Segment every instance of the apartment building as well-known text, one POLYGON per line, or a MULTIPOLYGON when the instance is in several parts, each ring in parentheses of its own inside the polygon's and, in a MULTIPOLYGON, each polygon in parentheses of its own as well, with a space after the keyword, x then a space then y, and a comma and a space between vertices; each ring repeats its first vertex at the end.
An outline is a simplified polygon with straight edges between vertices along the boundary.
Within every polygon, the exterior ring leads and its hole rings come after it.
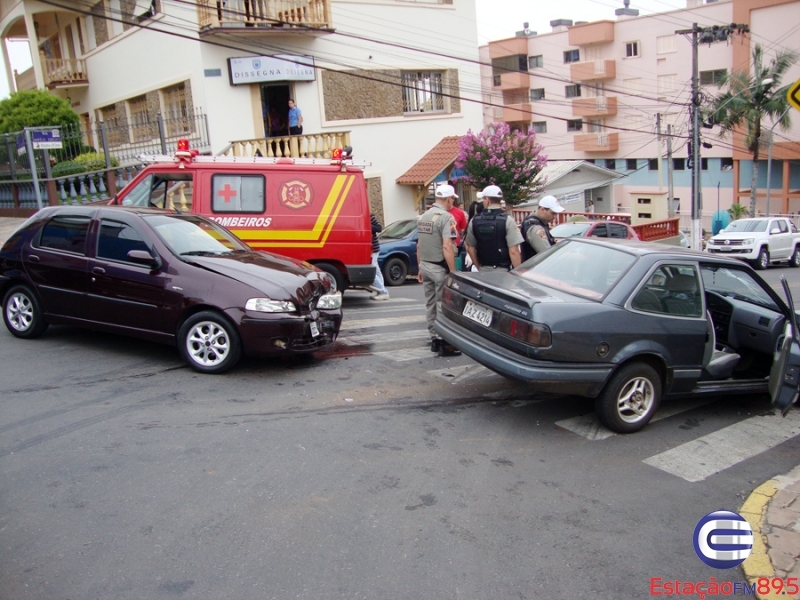
MULTIPOLYGON (((212 153, 228 152, 272 154, 291 153, 325 154, 333 146, 350 143, 357 158, 373 163, 366 171, 373 210, 387 222, 417 214, 413 190, 394 181, 443 138, 481 128, 480 80, 474 0, 423 0, 411 3, 398 0, 185 0, 0 0, 0 38, 28 40, 33 68, 14 75, 4 43, 3 56, 11 89, 46 89, 69 100, 89 131, 100 122, 133 125, 125 136, 144 137, 155 135, 150 124, 157 112, 171 119, 170 139, 191 133, 194 127, 205 126, 193 116, 204 114, 212 153), (288 141, 287 102, 292 97, 303 114, 303 137, 288 141), (437 54, 430 54, 431 40, 435 39, 437 54)), ((111 139, 110 144, 126 143, 125 139, 111 139)))
MULTIPOLYGON (((612 198, 586 197, 585 202, 593 201, 596 212, 637 211, 637 199, 644 196, 652 203, 667 199, 666 131, 672 134, 674 197, 682 213, 689 212, 691 199, 691 174, 687 142, 691 133, 689 106, 691 98, 692 50, 690 38, 675 31, 691 29, 694 22, 703 27, 736 23, 749 24, 751 34, 698 47, 698 64, 701 93, 709 99, 723 92, 718 82, 722 73, 749 69, 751 49, 757 43, 764 47, 768 59, 780 48, 800 49, 800 1, 790 0, 687 0, 686 8, 641 17, 634 6, 609 11, 609 19, 593 22, 563 19, 551 22, 551 32, 520 31, 514 38, 495 41, 481 48, 484 125, 503 120, 513 127, 536 131, 550 160, 583 159, 626 175, 614 186, 612 198)), ((752 171, 751 155, 743 149, 742 135, 719 139, 717 129, 702 129, 701 176, 704 214, 729 207, 736 196, 747 205, 752 171)), ((787 131, 775 128, 771 185, 771 212, 800 213, 800 126, 787 131)), ((765 145, 759 166, 758 212, 766 210, 766 160, 768 152, 765 145)), ((785 84, 800 78, 800 62, 787 73, 785 84)), ((767 120, 761 126, 767 131, 773 124, 767 120)))

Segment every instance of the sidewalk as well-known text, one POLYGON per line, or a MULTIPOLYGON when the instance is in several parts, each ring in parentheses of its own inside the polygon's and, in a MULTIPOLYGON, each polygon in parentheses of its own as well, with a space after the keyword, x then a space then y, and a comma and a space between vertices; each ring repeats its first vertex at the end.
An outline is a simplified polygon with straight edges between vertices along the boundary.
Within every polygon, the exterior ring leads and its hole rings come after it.
MULTIPOLYGON (((788 578, 795 578, 794 583, 800 584, 800 466, 796 466, 790 473, 775 478, 766 482, 754 490, 739 510, 739 514, 747 520, 753 528, 754 540, 753 550, 750 556, 742 565, 745 576, 750 584, 757 583, 759 578, 781 578, 786 585, 788 578)), ((800 594, 792 596, 785 593, 774 592, 770 594, 757 594, 758 599, 772 599, 795 600, 800 599, 800 594)))
POLYGON ((27 219, 19 218, 0 217, 0 244, 4 243, 5 241, 17 227, 23 223, 27 219))

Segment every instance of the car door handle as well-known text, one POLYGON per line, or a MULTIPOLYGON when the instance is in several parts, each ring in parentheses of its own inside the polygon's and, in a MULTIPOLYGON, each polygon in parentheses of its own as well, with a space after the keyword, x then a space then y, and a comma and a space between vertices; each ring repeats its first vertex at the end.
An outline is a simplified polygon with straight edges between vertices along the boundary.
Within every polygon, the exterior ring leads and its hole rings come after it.
POLYGON ((100 275, 105 274, 105 270, 101 267, 95 267, 92 269, 92 273, 98 275, 100 275))
POLYGON ((36 255, 30 255, 29 257, 29 261, 33 263, 38 263, 40 260, 38 256, 36 255))

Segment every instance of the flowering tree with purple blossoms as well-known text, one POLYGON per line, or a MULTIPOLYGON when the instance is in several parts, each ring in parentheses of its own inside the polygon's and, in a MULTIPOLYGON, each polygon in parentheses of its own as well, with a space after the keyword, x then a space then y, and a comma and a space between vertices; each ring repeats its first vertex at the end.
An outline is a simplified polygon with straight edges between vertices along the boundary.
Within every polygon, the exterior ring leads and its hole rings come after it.
POLYGON ((455 164, 456 168, 461 169, 467 175, 463 180, 477 189, 482 189, 489 185, 498 185, 503 191, 506 202, 513 205, 523 202, 540 191, 545 182, 537 179, 548 158, 540 152, 545 148, 536 141, 536 136, 534 132, 523 133, 519 131, 511 131, 507 123, 495 123, 487 130, 474 134, 471 130, 459 139, 459 151, 455 164))

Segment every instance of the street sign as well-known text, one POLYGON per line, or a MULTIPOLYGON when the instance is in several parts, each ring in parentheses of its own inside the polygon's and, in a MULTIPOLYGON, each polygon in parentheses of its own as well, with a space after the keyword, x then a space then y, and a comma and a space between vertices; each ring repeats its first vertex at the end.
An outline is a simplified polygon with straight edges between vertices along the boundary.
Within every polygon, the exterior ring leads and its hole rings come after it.
POLYGON ((61 133, 59 129, 43 129, 39 130, 31 130, 31 138, 33 149, 60 149, 63 147, 61 137, 61 133))
POLYGON ((787 92, 787 99, 790 105, 794 107, 796 110, 800 111, 800 78, 795 83, 791 85, 787 92))
POLYGON ((26 153, 25 140, 24 136, 17 136, 16 140, 17 152, 18 155, 22 155, 26 153))

